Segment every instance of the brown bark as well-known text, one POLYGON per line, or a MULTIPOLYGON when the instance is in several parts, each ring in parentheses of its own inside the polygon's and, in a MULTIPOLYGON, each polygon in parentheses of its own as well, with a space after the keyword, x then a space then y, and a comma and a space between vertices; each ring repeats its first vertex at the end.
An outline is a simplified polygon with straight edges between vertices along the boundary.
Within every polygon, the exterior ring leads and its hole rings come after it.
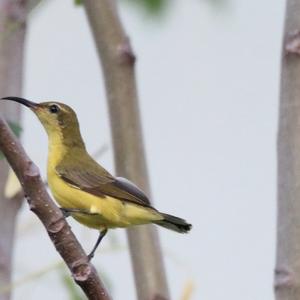
MULTIPOLYGON (((43 0, 0 0, 0 96, 14 95, 21 96, 22 92, 22 84, 24 48, 26 29, 26 22, 28 14, 43 0)), ((12 259, 14 251, 14 240, 16 219, 18 211, 22 203, 23 198, 21 193, 13 199, 6 199, 4 196, 4 188, 7 178, 9 166, 5 160, 1 160, 0 163, 0 286, 6 286, 10 283, 12 268, 12 259)), ((7 120, 21 125, 21 110, 20 106, 12 102, 0 102, 0 112, 7 120)), ((10 293, 0 294, 0 300, 6 300, 10 299, 10 293)))
POLYGON ((44 184, 40 177, 39 170, 29 158, 20 144, 14 137, 2 118, 0 118, 0 149, 5 155, 9 163, 15 172, 22 185, 25 194, 30 208, 38 217, 43 224, 56 249, 64 260, 71 272, 75 282, 81 287, 88 299, 99 300, 109 300, 110 298, 103 286, 94 267, 89 262, 87 256, 68 225, 60 210, 55 204, 47 192, 44 184))
MULTIPOLYGON (((116 171, 119 176, 123 176, 133 181, 145 191, 149 196, 150 192, 139 110, 134 66, 135 58, 129 40, 124 31, 113 0, 85 0, 84 2, 88 18, 93 32, 104 74, 107 98, 109 107, 115 157, 116 171)), ((148 225, 127 230, 132 262, 134 271, 137 294, 138 300, 168 299, 169 295, 163 261, 161 253, 157 231, 154 226, 148 225)))
POLYGON ((277 252, 275 276, 275 294, 277 300, 296 300, 300 299, 300 86, 299 82, 300 74, 300 10, 300 0, 288 0, 286 10, 285 24, 282 59, 280 102, 278 141, 277 147, 278 153, 278 209, 277 252))
MULTIPOLYGON (((26 25, 26 5, 25 1, 0 0, 0 95, 20 95, 22 88, 23 58, 23 54, 26 25)), ((12 267, 12 258, 14 246, 14 236, 15 232, 16 216, 22 201, 19 199, 15 201, 4 197, 4 188, 8 173, 8 165, 5 160, 1 160, 0 163, 0 288, 10 283, 12 267)), ((20 107, 14 103, 0 103, 0 110, 7 120, 20 124, 20 107)), ((0 295, 0 299, 5 300, 10 299, 10 293, 0 295)))

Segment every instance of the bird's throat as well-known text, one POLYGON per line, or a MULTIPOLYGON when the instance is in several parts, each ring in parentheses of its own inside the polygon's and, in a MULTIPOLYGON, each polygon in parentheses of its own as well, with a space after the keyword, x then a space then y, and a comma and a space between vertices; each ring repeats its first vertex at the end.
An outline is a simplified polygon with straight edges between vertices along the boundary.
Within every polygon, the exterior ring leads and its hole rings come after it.
POLYGON ((81 151, 86 151, 84 143, 81 137, 80 133, 73 135, 67 135, 69 133, 58 130, 57 131, 48 133, 48 168, 50 164, 51 165, 56 166, 68 155, 72 155, 75 151, 77 153, 81 151))

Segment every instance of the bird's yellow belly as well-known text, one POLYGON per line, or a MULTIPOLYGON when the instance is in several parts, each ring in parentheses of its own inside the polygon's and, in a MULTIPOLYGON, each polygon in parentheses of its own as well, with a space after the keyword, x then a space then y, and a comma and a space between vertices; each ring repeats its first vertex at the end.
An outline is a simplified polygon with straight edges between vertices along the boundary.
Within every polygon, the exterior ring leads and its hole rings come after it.
POLYGON ((62 180, 56 173, 50 175, 48 171, 48 176, 49 186, 54 197, 58 203, 62 208, 71 209, 73 208, 83 210, 84 212, 91 213, 91 215, 82 213, 72 213, 71 215, 79 222, 89 227, 97 229, 107 228, 126 227, 133 225, 146 224, 156 220, 161 220, 162 216, 157 211, 141 206, 122 201, 108 196, 102 198, 102 197, 95 196, 70 185, 62 180))

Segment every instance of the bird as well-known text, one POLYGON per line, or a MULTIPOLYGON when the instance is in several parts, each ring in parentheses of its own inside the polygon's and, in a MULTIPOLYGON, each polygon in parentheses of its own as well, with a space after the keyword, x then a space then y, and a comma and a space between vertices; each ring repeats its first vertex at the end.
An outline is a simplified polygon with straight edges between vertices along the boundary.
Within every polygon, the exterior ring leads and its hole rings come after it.
POLYGON ((113 176, 92 158, 87 151, 81 135, 78 119, 73 109, 67 105, 56 101, 51 101, 36 103, 23 98, 10 96, 1 99, 17 102, 31 109, 38 118, 45 129, 48 136, 47 180, 51 192, 54 198, 59 205, 65 217, 72 217, 81 224, 99 231, 99 236, 92 250, 88 255, 89 261, 93 257, 97 248, 109 229, 118 228, 126 228, 132 226, 152 223, 180 233, 188 233, 193 226, 181 218, 161 212, 151 205, 149 199, 143 191, 128 179, 113 176))

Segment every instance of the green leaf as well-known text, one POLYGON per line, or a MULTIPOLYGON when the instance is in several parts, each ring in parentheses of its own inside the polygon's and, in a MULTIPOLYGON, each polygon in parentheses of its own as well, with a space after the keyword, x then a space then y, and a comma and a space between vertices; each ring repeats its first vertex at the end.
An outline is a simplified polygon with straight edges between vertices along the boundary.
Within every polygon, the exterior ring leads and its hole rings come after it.
POLYGON ((8 121, 8 124, 9 126, 17 137, 20 137, 20 135, 22 131, 22 127, 17 123, 10 121, 8 121))
POLYGON ((166 0, 143 0, 140 2, 144 2, 145 7, 149 12, 153 13, 157 13, 161 11, 164 8, 166 0))
MULTIPOLYGON (((21 131, 22 133, 22 129, 21 127, 18 123, 10 121, 8 121, 8 124, 11 129, 16 136, 19 137, 20 137, 21 131)), ((4 156, 2 152, 0 150, 0 160, 4 159, 4 156)))
POLYGON ((128 2, 135 4, 144 10, 152 15, 159 15, 164 12, 166 8, 170 1, 168 0, 128 0, 128 2))
POLYGON ((83 0, 74 0, 74 4, 78 6, 83 4, 83 0))

